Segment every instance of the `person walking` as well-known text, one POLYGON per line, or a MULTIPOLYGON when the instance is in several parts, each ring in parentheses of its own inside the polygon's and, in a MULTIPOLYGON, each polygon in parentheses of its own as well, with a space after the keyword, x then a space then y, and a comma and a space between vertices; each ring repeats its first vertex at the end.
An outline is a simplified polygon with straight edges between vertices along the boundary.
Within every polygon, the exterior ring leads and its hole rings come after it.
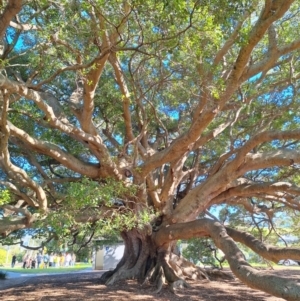
POLYGON ((22 261, 23 259, 23 269, 25 269, 29 258, 29 254, 27 252, 23 257, 22 261))
POLYGON ((29 256, 26 262, 26 267, 27 269, 31 268, 32 256, 29 256))
POLYGON ((15 253, 12 257, 11 267, 14 268, 14 267, 16 263, 16 256, 15 253))
POLYGON ((32 256, 31 265, 31 269, 35 269, 36 267, 37 257, 35 254, 32 256))
POLYGON ((71 258, 71 266, 73 266, 74 268, 76 260, 76 256, 75 253, 72 253, 71 258))
POLYGON ((70 266, 71 264, 71 260, 72 258, 70 253, 67 253, 65 259, 65 266, 70 266))
POLYGON ((53 267, 54 265, 54 257, 53 253, 50 253, 49 258, 49 267, 53 267))
POLYGON ((64 266, 66 261, 66 257, 65 253, 62 253, 61 255, 60 262, 60 266, 63 267, 64 266))
POLYGON ((41 253, 38 253, 37 256, 37 268, 40 268, 41 262, 42 264, 43 257, 41 253))
POLYGON ((48 268, 49 258, 48 254, 46 254, 48 253, 44 254, 43 258, 44 268, 48 268))

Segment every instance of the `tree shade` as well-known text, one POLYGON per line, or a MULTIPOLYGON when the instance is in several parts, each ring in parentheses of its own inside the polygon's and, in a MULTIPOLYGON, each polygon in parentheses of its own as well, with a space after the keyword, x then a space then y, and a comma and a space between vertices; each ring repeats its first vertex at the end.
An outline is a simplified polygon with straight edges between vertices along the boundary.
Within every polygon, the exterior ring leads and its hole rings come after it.
POLYGON ((138 1, 41 1, 2 1, 0 28, 1 43, 0 106, 0 232, 4 243, 16 243, 25 233, 48 240, 70 237, 75 244, 77 237, 87 236, 85 244, 98 235, 121 235, 125 243, 124 257, 115 270, 105 274, 102 279, 107 285, 121 279, 134 277, 141 281, 155 281, 159 291, 165 282, 173 290, 185 285, 185 278, 211 278, 215 277, 174 254, 176 240, 209 236, 224 253, 234 274, 250 286, 289 300, 300 300, 300 289, 297 282, 258 271, 249 265, 235 242, 240 242, 267 259, 275 262, 286 258, 300 260, 300 248, 266 246, 267 237, 277 235, 284 241, 279 231, 295 228, 295 238, 298 232, 300 140, 299 89, 299 2, 290 0, 238 1, 138 1))

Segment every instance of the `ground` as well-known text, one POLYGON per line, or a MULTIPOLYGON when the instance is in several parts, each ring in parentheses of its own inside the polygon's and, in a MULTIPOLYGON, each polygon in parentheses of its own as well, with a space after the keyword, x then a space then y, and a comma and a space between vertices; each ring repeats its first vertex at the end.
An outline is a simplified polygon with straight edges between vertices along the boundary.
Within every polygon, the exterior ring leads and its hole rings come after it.
MULTIPOLYGON (((93 300, 110 301, 132 301, 139 300, 152 301, 156 300, 167 301, 248 301, 283 301, 283 299, 277 298, 256 290, 253 290, 240 283, 238 280, 222 282, 216 281, 189 282, 191 287, 175 295, 165 289, 158 295, 155 292, 155 288, 148 285, 142 287, 132 280, 120 283, 111 287, 99 284, 99 278, 102 272, 89 271, 91 272, 77 272, 66 274, 41 276, 22 278, 17 278, 5 280, 0 280, 0 300, 7 301, 62 301, 66 300, 71 301, 93 300)), ((284 269, 279 272, 284 276, 300 278, 300 270, 288 269, 284 269)))

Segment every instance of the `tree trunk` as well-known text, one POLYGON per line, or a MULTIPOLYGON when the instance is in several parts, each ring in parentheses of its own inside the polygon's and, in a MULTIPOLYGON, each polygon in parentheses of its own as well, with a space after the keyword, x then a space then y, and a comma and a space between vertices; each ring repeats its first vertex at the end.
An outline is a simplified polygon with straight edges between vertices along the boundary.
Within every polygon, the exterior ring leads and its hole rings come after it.
POLYGON ((168 242, 164 244, 160 243, 160 247, 157 246, 157 242, 152 235, 143 234, 141 231, 135 229, 128 232, 121 233, 125 246, 124 254, 121 260, 113 271, 108 271, 102 275, 100 281, 107 285, 111 285, 121 280, 130 279, 137 279, 140 284, 145 284, 149 283, 156 286, 156 292, 160 291, 165 284, 173 293, 179 288, 188 287, 187 279, 193 280, 200 279, 212 280, 222 278, 232 279, 232 276, 223 272, 216 270, 206 270, 196 266, 192 263, 181 257, 175 253, 175 243, 168 242))
MULTIPOLYGON (((215 243, 217 247, 223 251, 233 273, 237 277, 244 283, 253 288, 261 290, 275 296, 292 301, 300 300, 300 290, 298 281, 295 279, 291 279, 278 275, 274 275, 265 271, 259 271, 254 268, 246 261, 244 256, 234 241, 228 234, 225 227, 220 223, 210 219, 204 218, 198 220, 181 224, 161 224, 157 232, 154 232, 150 235, 138 229, 134 229, 130 231, 121 233, 125 244, 125 251, 122 259, 114 270, 104 273, 101 279, 104 284, 111 285, 118 281, 126 279, 137 279, 139 283, 144 284, 149 282, 156 285, 158 293, 163 287, 165 283, 173 293, 179 288, 187 286, 186 280, 206 279, 207 280, 232 279, 231 274, 217 270, 205 270, 196 266, 182 257, 175 254, 175 242, 179 239, 187 239, 193 237, 211 237, 215 243)), ((279 252, 277 249, 269 248, 271 258, 278 260, 283 258, 285 252, 279 252)), ((300 260, 300 249, 296 249, 290 248, 288 254, 291 255, 291 259, 300 260)), ((240 240, 245 239, 244 234, 227 228, 228 232, 240 240)), ((249 247, 257 251, 257 243, 255 239, 249 236, 247 240, 249 247)), ((259 245, 264 252, 265 247, 260 244, 259 245)))

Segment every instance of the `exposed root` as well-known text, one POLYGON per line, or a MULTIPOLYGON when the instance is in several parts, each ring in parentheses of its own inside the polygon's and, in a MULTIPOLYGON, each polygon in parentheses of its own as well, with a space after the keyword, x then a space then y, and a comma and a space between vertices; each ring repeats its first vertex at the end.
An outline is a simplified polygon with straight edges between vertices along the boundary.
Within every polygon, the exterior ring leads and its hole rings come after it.
POLYGON ((177 273, 182 277, 186 279, 197 280, 201 280, 203 279, 210 280, 210 279, 205 269, 203 269, 195 265, 189 261, 182 257, 180 257, 174 254, 171 254, 169 261, 170 264, 177 273))
POLYGON ((118 280, 122 279, 120 276, 120 272, 119 271, 115 272, 109 279, 106 279, 108 280, 104 283, 109 286, 109 285, 113 285, 114 284, 116 280, 118 280))
POLYGON ((174 271, 178 274, 179 277, 192 280, 202 280, 204 279, 209 281, 210 280, 232 280, 234 279, 233 275, 229 272, 221 270, 215 269, 205 269, 195 265, 189 261, 182 257, 180 257, 174 254, 170 255, 169 263, 172 267, 174 271))
POLYGON ((145 276, 145 278, 143 282, 140 284, 143 286, 150 282, 150 280, 152 277, 155 271, 155 267, 153 263, 153 260, 151 264, 151 265, 147 272, 145 276))
POLYGON ((165 277, 163 267, 160 266, 159 269, 158 277, 157 277, 156 281, 157 291, 156 289, 155 293, 159 293, 162 289, 162 288, 165 283, 165 277))
POLYGON ((107 285, 111 285, 118 281, 125 279, 134 278, 138 279, 143 286, 147 283, 153 284, 156 288, 155 292, 159 294, 165 285, 172 292, 176 294, 176 290, 185 288, 190 286, 185 280, 204 280, 208 281, 213 280, 231 280, 235 278, 229 273, 221 270, 213 269, 204 269, 195 265, 183 258, 173 254, 166 256, 159 253, 157 258, 149 257, 147 267, 142 277, 140 277, 142 274, 140 270, 141 265, 137 264, 130 269, 128 269, 125 261, 122 266, 118 266, 114 271, 109 271, 103 274, 100 281, 107 285))
POLYGON ((151 277, 149 279, 150 283, 154 283, 155 284, 157 283, 157 279, 159 276, 160 270, 160 266, 157 264, 156 264, 152 273, 151 272, 151 277))
POLYGON ((189 288, 190 286, 187 282, 181 279, 179 280, 178 280, 172 283, 170 283, 168 287, 172 293, 173 292, 174 294, 178 293, 176 291, 179 289, 189 288))
POLYGON ((189 287, 189 284, 183 279, 179 278, 172 272, 171 268, 166 264, 162 264, 164 265, 158 265, 156 266, 156 270, 158 270, 158 273, 156 273, 157 277, 156 275, 155 283, 157 288, 155 292, 157 293, 161 292, 161 291, 163 287, 166 283, 168 284, 167 288, 176 295, 176 290, 185 288, 189 287))
POLYGON ((217 281, 220 280, 234 280, 235 278, 230 272, 222 271, 224 270, 212 269, 206 269, 206 272, 210 279, 213 280, 217 281))
POLYGON ((196 269, 202 278, 203 279, 210 281, 210 279, 206 270, 206 269, 196 266, 195 267, 196 269))
POLYGON ((111 277, 114 273, 113 269, 112 271, 108 271, 102 274, 102 275, 99 281, 101 285, 102 284, 106 284, 106 283, 111 277))
POLYGON ((122 236, 125 243, 125 254, 114 270, 104 273, 100 279, 101 283, 105 283, 107 285, 112 285, 120 280, 135 279, 142 285, 149 283, 157 287, 156 288, 155 292, 158 293, 165 287, 175 294, 177 290, 181 290, 189 286, 186 280, 204 280, 208 281, 213 280, 228 279, 232 280, 233 279, 232 275, 226 272, 217 270, 207 270, 197 266, 182 257, 180 257, 171 252, 171 248, 164 248, 156 249, 149 238, 142 237, 138 232, 134 231, 131 233, 127 233, 122 236))

